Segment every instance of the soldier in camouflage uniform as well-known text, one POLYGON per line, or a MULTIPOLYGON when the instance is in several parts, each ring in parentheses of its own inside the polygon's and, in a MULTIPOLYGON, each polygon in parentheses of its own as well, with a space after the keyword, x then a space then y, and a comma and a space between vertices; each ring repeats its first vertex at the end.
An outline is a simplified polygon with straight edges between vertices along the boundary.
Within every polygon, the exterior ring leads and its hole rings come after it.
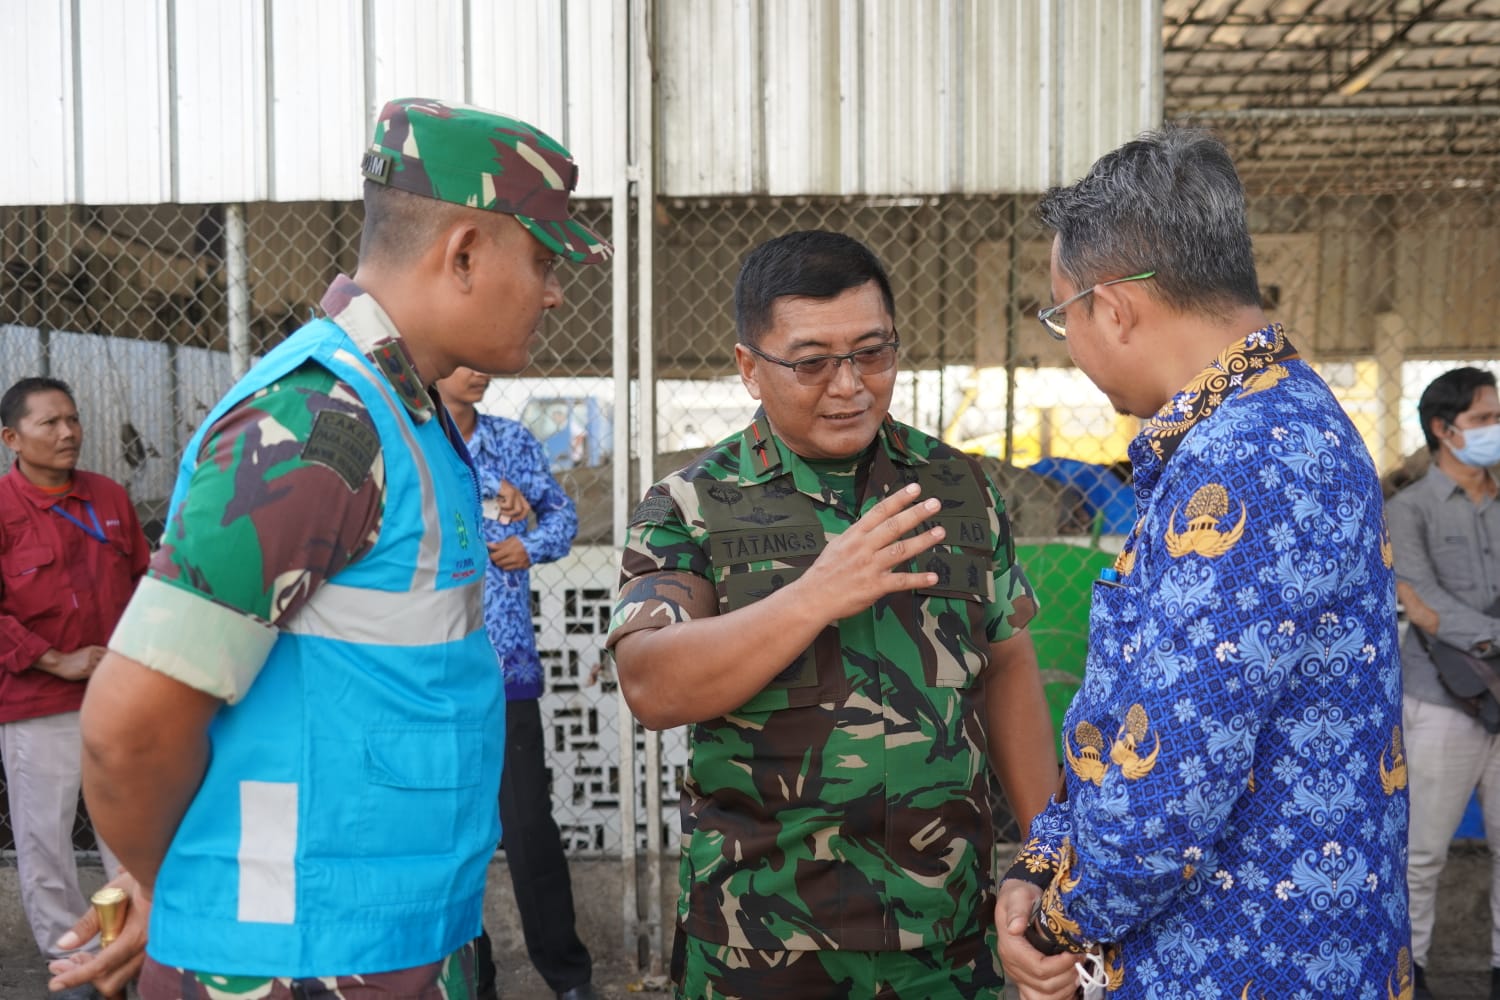
MULTIPOLYGON (((217 405, 187 448, 160 549, 94 677, 83 712, 85 789, 91 814, 128 869, 129 911, 121 938, 82 965, 55 964, 54 988, 88 980, 112 993, 137 971, 142 998, 410 997, 455 1000, 472 996, 485 873, 499 835, 496 808, 504 720, 501 674, 482 624, 483 539, 473 470, 461 437, 428 387, 461 365, 499 373, 520 370, 542 317, 562 301, 556 262, 604 260, 610 247, 570 217, 568 201, 578 173, 566 150, 532 126, 489 112, 425 99, 388 103, 363 162, 366 216, 358 271, 335 279, 321 303, 324 313, 273 350, 217 405)), ((95 927, 89 915, 67 936, 86 941, 95 927)))
POLYGON ((748 255, 736 287, 738 373, 761 408, 750 425, 650 489, 632 517, 610 639, 626 700, 648 728, 690 724, 690 767, 682 798, 683 847, 673 976, 680 997, 813 998, 848 997, 995 997, 1001 987, 989 917, 993 908, 992 830, 986 751, 1024 829, 1057 780, 1050 725, 1027 625, 1037 606, 1015 554, 1003 500, 973 459, 889 417, 898 345, 890 283, 877 258, 857 240, 827 232, 800 232, 773 240, 748 255))

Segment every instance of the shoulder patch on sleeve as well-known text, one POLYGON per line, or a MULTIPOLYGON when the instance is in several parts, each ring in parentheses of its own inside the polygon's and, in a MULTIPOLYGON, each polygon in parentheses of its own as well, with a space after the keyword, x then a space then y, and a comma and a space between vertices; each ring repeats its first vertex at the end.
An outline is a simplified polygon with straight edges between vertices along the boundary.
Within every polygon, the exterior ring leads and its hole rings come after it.
POLYGON ((319 411, 300 456, 308 463, 325 466, 337 474, 352 491, 357 490, 368 475, 380 450, 379 437, 373 426, 349 414, 331 410, 319 411))
POLYGON ((631 526, 637 526, 645 524, 660 524, 671 518, 675 511, 674 501, 668 496, 651 496, 642 500, 635 509, 629 522, 631 526))

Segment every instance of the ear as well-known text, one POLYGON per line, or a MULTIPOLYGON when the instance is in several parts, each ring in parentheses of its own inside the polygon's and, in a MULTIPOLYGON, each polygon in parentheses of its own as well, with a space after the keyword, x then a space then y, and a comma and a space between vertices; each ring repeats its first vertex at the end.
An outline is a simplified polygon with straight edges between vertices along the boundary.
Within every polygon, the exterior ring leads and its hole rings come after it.
POLYGON ((1450 422, 1438 417, 1433 417, 1430 422, 1430 428, 1435 438, 1440 442, 1449 442, 1451 447, 1453 439, 1457 433, 1457 429, 1450 422))
POLYGON ((1129 342, 1141 321, 1140 308, 1133 294, 1140 289, 1129 289, 1125 283, 1097 287, 1092 297, 1094 312, 1093 320, 1096 327, 1102 334, 1123 344, 1129 342))
POLYGON ((479 262, 477 258, 482 251, 484 234, 476 224, 466 219, 460 219, 447 229, 445 233, 434 245, 440 250, 442 273, 456 284, 460 290, 466 293, 472 290, 479 262))
POLYGON ((18 451, 19 435, 15 429, 8 427, 0 427, 0 442, 12 451, 18 451))
POLYGON ((744 345, 737 342, 735 346, 735 361, 743 384, 753 399, 760 400, 761 395, 754 363, 757 358, 746 349, 744 345))

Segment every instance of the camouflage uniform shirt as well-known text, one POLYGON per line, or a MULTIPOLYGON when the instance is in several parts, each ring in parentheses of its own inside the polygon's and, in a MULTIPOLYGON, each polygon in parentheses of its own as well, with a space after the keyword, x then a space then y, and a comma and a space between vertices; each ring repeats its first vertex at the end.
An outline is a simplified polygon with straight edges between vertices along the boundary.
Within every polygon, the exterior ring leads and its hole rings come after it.
MULTIPOLYGON (((369 551, 379 533, 384 505, 384 469, 376 427, 353 389, 311 361, 227 412, 207 436, 185 498, 172 513, 147 575, 110 642, 111 649, 190 686, 234 704, 243 695, 268 656, 279 623, 294 615, 320 585, 369 551)), ((397 330, 377 303, 348 278, 340 275, 325 295, 321 306, 380 368, 416 421, 434 419, 440 413, 420 383, 397 330)), ((473 962, 471 944, 446 959, 423 968, 318 981, 336 997, 388 996, 450 997, 473 962)), ((293 981, 219 976, 212 970, 165 969, 148 958, 141 982, 142 997, 273 997, 287 995, 293 981)))
POLYGON ((813 561, 827 538, 841 533, 884 496, 914 480, 945 501, 940 514, 950 541, 917 561, 943 578, 933 591, 896 593, 827 629, 799 659, 734 713, 691 726, 689 772, 683 788, 679 923, 693 937, 730 946, 778 950, 909 950, 975 935, 990 917, 992 832, 980 676, 989 659, 988 646, 1022 629, 1036 609, 1027 579, 1013 560, 1013 544, 1001 497, 973 460, 923 433, 888 419, 865 457, 844 463, 807 463, 777 439, 762 415, 748 429, 717 444, 691 465, 650 488, 631 521, 610 643, 632 631, 743 606, 795 578, 813 561), (652 587, 652 574, 690 574, 712 584, 719 598, 674 600, 671 580, 652 587))
POLYGON ((1391 554, 1374 467, 1352 423, 1276 325, 1237 340, 1151 419, 1130 447, 1139 520, 1110 578, 1093 588, 1086 677, 1067 714, 1063 734, 1066 788, 1036 819, 1012 875, 1043 885, 1042 929, 1068 948, 1103 944, 1112 997, 1285 999, 1411 997, 1406 884, 1407 803, 1391 554))

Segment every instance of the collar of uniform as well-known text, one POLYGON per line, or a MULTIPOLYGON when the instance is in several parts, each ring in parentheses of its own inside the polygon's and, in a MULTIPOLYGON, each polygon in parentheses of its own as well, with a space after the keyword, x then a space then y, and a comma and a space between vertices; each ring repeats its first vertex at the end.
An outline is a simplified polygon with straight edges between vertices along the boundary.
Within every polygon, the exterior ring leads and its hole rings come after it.
POLYGON ((11 469, 7 474, 13 488, 19 496, 23 497, 37 509, 46 510, 56 505, 65 498, 70 496, 86 502, 92 501, 92 493, 88 486, 86 479, 75 470, 69 490, 62 493, 48 493, 40 489, 28 480, 19 468, 18 463, 13 462, 11 469))
MULTIPOLYGON (((1439 502, 1447 501, 1456 495, 1469 503, 1468 493, 1434 462, 1430 464, 1427 472, 1421 479, 1422 488, 1427 490, 1439 502)), ((1487 474, 1493 479, 1494 475, 1487 470, 1487 474)))
MULTIPOLYGON (((762 483, 790 471, 799 490, 813 496, 820 496, 821 488, 816 474, 806 462, 787 447, 772 430, 763 409, 758 409, 752 422, 741 434, 741 457, 738 483, 742 485, 762 483)), ((911 449, 905 428, 888 414, 877 432, 876 440, 883 451, 898 465, 915 466, 926 464, 927 459, 911 449)))
POLYGON ((326 315, 340 326, 360 350, 386 378, 416 422, 422 423, 432 418, 436 411, 398 329, 377 301, 347 276, 340 274, 331 283, 320 304, 326 315))
POLYGON ((1282 324, 1273 323, 1232 342, 1204 369, 1152 416, 1128 448, 1137 496, 1148 495, 1161 470, 1190 430, 1213 415, 1229 399, 1240 393, 1247 379, 1275 365, 1298 359, 1300 355, 1287 339, 1282 324))

